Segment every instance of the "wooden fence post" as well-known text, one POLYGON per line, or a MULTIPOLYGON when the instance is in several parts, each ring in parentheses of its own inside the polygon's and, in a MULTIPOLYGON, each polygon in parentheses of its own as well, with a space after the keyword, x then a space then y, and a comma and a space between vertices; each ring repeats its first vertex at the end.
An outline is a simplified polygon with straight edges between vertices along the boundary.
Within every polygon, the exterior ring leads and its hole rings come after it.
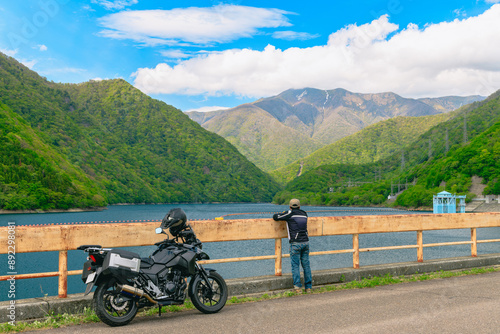
POLYGON ((417 232, 417 261, 419 262, 423 262, 423 232, 424 231, 420 230, 418 231, 417 232))
POLYGON ((471 256, 473 257, 477 257, 477 233, 476 228, 471 228, 471 242, 472 240, 471 249, 471 256))
POLYGON ((275 238, 275 256, 276 254, 275 263, 275 276, 282 276, 282 242, 281 238, 277 238, 276 240, 275 238))
POLYGON ((359 259, 359 234, 353 234, 353 251, 354 249, 353 256, 353 268, 355 269, 359 269, 360 264, 359 259))
POLYGON ((59 251, 59 276, 58 293, 58 297, 61 298, 66 298, 67 296, 67 278, 68 274, 67 267, 67 251, 59 251))

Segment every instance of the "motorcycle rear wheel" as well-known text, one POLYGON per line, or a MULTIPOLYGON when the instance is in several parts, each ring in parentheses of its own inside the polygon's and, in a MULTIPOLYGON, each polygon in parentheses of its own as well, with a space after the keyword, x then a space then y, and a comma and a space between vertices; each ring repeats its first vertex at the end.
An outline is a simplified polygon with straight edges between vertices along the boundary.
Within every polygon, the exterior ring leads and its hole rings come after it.
POLYGON ((111 279, 99 285, 94 293, 93 300, 94 309, 99 319, 106 324, 113 327, 126 325, 134 318, 137 313, 138 309, 136 301, 122 298, 123 297, 117 289, 117 284, 115 280, 111 279))
POLYGON ((208 275, 208 281, 210 284, 210 288, 200 274, 192 279, 189 286, 189 296, 194 306, 201 312, 207 314, 215 313, 221 310, 224 306, 227 300, 228 294, 227 286, 222 276, 215 272, 210 272, 208 275))

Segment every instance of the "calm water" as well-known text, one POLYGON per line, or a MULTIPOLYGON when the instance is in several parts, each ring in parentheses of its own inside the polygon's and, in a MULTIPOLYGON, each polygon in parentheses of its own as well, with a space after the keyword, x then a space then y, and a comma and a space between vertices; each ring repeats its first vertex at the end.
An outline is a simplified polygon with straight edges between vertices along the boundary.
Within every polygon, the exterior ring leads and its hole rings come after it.
MULTIPOLYGON (((182 207, 190 220, 209 219, 230 214, 226 219, 271 218, 272 213, 285 210, 288 206, 279 206, 271 204, 184 204, 182 205, 134 205, 110 206, 107 210, 94 212, 0 215, 0 226, 6 226, 8 222, 13 221, 18 225, 32 225, 56 223, 67 223, 128 220, 161 220, 171 208, 182 207), (238 213, 251 213, 253 214, 232 215, 238 213)), ((211 243, 204 244, 204 250, 213 258, 242 257, 274 254, 274 240, 256 240, 250 241, 211 243)), ((209 265, 227 279, 231 278, 248 277, 274 274, 274 260, 265 260, 209 265)), ((19 274, 58 271, 58 252, 43 252, 39 253, 16 253, 16 269, 19 274)), ((38 278, 16 281, 16 299, 57 295, 57 278, 38 278)), ((416 233, 411 232, 360 235, 360 248, 371 247, 416 244, 416 233)), ((383 251, 360 253, 360 266, 377 264, 416 261, 416 249, 403 250, 383 251)), ((412 214, 416 212, 398 211, 379 209, 320 207, 303 206, 310 216, 338 216, 396 214, 412 214)), ((352 248, 352 236, 347 236, 311 237, 311 251, 335 250, 352 248)), ((352 267, 352 254, 338 254, 311 257, 312 270, 352 267)), ((470 239, 470 229, 435 231, 424 232, 424 243, 459 241, 466 241, 470 239)), ((424 260, 470 255, 470 245, 424 248, 424 260)), ((86 253, 79 251, 68 251, 68 270, 80 270, 86 259, 86 253)), ((86 289, 79 276, 68 276, 68 293, 81 293, 86 289)), ((500 228, 478 229, 478 239, 500 239, 500 228)), ((478 254, 498 253, 500 245, 490 243, 478 245, 478 254)), ((146 257, 154 250, 154 246, 125 248, 146 257)), ((8 288, 7 282, 0 282, 0 300, 8 300, 7 292, 8 288)), ((8 271, 6 254, 1 254, 0 261, 3 275, 8 271)), ((290 264, 288 259, 283 259, 283 273, 290 273, 290 264)), ((288 254, 288 241, 283 239, 283 252, 288 254)))

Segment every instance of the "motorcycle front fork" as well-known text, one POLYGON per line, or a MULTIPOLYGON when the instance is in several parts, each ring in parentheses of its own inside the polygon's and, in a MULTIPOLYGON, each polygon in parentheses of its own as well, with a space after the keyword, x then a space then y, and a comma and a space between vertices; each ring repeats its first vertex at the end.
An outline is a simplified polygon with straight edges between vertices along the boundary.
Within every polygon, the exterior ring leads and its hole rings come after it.
POLYGON ((209 280, 207 273, 201 264, 196 263, 196 265, 201 276, 205 282, 208 287, 212 290, 213 288, 209 280))

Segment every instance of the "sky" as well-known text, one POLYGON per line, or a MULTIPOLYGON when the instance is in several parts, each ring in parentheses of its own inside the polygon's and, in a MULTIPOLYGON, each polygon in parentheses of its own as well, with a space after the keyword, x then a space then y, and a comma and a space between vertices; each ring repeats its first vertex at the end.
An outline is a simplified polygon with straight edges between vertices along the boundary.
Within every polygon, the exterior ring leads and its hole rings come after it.
POLYGON ((115 0, 25 0, 0 2, 0 51, 16 59, 49 80, 66 83, 122 78, 143 92, 184 111, 228 108, 280 93, 288 89, 314 88, 327 90, 341 88, 360 93, 377 93, 391 91, 405 97, 417 98, 456 95, 488 95, 500 89, 500 0, 463 0, 449 1, 411 0, 299 1, 289 0, 243 1, 115 0))

